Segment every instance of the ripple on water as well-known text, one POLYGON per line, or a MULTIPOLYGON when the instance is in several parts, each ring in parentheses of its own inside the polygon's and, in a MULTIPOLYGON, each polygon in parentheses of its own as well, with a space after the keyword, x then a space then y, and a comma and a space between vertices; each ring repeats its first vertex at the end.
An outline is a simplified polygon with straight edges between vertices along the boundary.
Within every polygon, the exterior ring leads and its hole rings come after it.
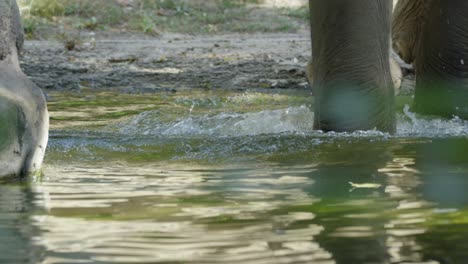
POLYGON ((36 193, 46 199, 44 206, 48 214, 36 216, 35 223, 42 228, 41 241, 54 256, 48 263, 68 262, 78 252, 79 259, 90 259, 89 263, 125 263, 129 262, 150 263, 182 262, 187 263, 333 263, 332 256, 313 239, 322 232, 323 227, 313 224, 300 225, 290 229, 295 223, 308 223, 316 217, 311 212, 272 212, 294 204, 312 204, 317 201, 300 188, 314 183, 302 174, 314 168, 294 167, 286 175, 257 168, 258 164, 250 168, 238 169, 228 164, 208 167, 189 166, 180 164, 162 168, 151 166, 146 167, 124 166, 101 167, 49 166, 46 170, 47 177, 36 193))
MULTIPOLYGON (((172 122, 164 122, 156 111, 145 112, 116 126, 108 127, 99 132, 53 132, 44 181, 34 187, 45 212, 34 217, 35 225, 42 229, 40 241, 50 253, 47 263, 69 263, 78 259, 84 263, 175 263, 334 263, 341 256, 360 258, 390 256, 393 263, 422 262, 421 245, 417 239, 439 226, 429 223, 435 209, 432 203, 424 200, 423 188, 434 188, 439 192, 441 184, 430 184, 424 176, 434 161, 416 160, 428 155, 421 149, 405 145, 406 139, 467 136, 468 122, 460 120, 425 119, 408 111, 398 119, 398 134, 393 136, 375 131, 364 131, 352 133, 330 133, 312 132, 313 114, 306 106, 244 114, 236 113, 186 117, 172 122), (383 188, 351 190, 350 181, 358 183, 378 183, 383 188), (375 248, 386 252, 380 253, 375 248)), ((450 180, 449 173, 460 175, 467 171, 463 162, 451 164, 448 159, 443 166, 444 180, 450 180)))
POLYGON ((34 207, 32 203, 33 197, 24 186, 18 185, 10 185, 3 182, 0 185, 0 263, 34 263, 33 259, 38 261, 41 259, 43 248, 35 244, 35 238, 38 234, 36 228, 30 225, 30 221, 29 217, 34 207))

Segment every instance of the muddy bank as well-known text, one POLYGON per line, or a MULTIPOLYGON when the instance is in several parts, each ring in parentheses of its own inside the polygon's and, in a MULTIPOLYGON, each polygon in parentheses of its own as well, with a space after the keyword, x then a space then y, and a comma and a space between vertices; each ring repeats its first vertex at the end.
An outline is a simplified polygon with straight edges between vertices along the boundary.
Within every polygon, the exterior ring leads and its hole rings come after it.
POLYGON ((22 58, 22 66, 27 75, 40 87, 47 90, 68 90, 79 91, 83 89, 115 89, 125 92, 148 92, 197 88, 208 89, 234 89, 238 90, 261 89, 308 89, 304 68, 310 57, 310 47, 309 32, 303 31, 298 33, 246 34, 209 35, 197 36, 174 34, 165 34, 159 37, 148 37, 143 35, 109 34, 101 37, 92 35, 84 36, 90 40, 82 45, 79 50, 67 51, 62 43, 50 41, 27 41, 22 58))

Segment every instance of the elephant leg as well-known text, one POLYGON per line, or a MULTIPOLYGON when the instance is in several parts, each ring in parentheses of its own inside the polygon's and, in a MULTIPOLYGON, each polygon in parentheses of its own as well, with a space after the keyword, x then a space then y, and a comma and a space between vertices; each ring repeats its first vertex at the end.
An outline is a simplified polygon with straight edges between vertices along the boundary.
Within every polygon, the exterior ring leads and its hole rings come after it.
POLYGON ((395 132, 394 90, 390 70, 390 40, 392 5, 392 0, 310 0, 312 47, 311 77, 313 76, 313 88, 315 95, 315 128, 324 131, 350 131, 375 129, 387 132, 395 132))
POLYGON ((23 34, 18 7, 14 0, 0 0, 0 169, 0 177, 11 176, 25 176, 39 170, 43 159, 47 143, 49 122, 45 98, 41 90, 26 77, 20 68, 18 54, 23 42, 23 34))
MULTIPOLYGON (((396 58, 398 55, 393 54, 395 57, 392 56, 390 59, 390 68, 391 76, 395 92, 395 95, 398 95, 400 91, 402 85, 403 77, 403 73, 404 74, 400 65, 396 58)), ((310 60, 307 65, 306 68, 306 78, 310 86, 311 84, 312 86, 314 80, 313 75, 313 67, 312 60, 310 60)), ((312 90, 312 94, 314 93, 312 90)), ((399 57, 398 60, 400 60, 399 57)))
POLYGON ((0 158, 1 176, 15 176, 20 174, 24 161, 24 155, 21 154, 23 139, 25 136, 26 129, 24 120, 24 116, 21 110, 16 103, 5 97, 0 97, 0 158))
POLYGON ((419 113, 440 115, 450 117, 455 115, 465 119, 468 118, 468 15, 468 1, 464 0, 452 0, 446 1, 430 0, 426 2, 429 6, 427 19, 423 24, 421 40, 417 49, 417 55, 415 64, 416 68, 416 86, 414 110, 419 113))
POLYGON ((431 6, 427 3, 433 0, 399 0, 394 9, 392 25, 392 42, 394 51, 398 54, 403 61, 409 64, 413 63, 415 61, 417 48, 421 40, 423 28, 429 12, 429 6, 431 6))

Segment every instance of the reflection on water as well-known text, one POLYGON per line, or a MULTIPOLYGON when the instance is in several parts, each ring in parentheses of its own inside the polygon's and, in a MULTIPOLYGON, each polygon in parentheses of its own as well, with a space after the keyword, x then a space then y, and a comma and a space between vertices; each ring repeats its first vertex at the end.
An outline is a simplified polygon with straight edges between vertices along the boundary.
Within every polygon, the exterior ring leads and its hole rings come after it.
POLYGON ((255 262, 270 263, 274 260, 287 263, 292 259, 306 264, 312 260, 329 260, 332 256, 313 239, 324 229, 311 222, 315 217, 312 212, 291 212, 282 210, 290 204, 309 205, 316 201, 301 188, 313 183, 306 176, 310 168, 292 168, 288 171, 278 172, 256 168, 260 163, 241 168, 231 164, 203 166, 186 164, 174 164, 169 166, 140 168, 133 166, 118 166, 111 168, 94 167, 80 168, 49 167, 47 174, 59 176, 61 180, 45 181, 41 193, 47 193, 48 215, 39 217, 38 223, 43 231, 42 242, 56 255, 50 263, 60 263, 79 251, 80 258, 104 262, 159 262, 179 261, 203 263, 212 262, 255 262), (289 229, 293 224, 306 222, 304 226, 289 229))
MULTIPOLYGON (((176 138, 184 145, 194 145, 190 152, 177 152, 172 139, 165 143, 177 158, 169 159, 156 155, 153 162, 134 160, 133 155, 140 155, 138 147, 129 148, 133 141, 115 139, 113 149, 96 143, 91 137, 88 155, 103 153, 110 158, 106 161, 83 158, 65 165, 63 160, 58 157, 46 167, 46 178, 34 189, 47 211, 34 217, 33 225, 41 228, 41 244, 54 254, 48 255, 46 263, 70 263, 79 259, 86 263, 235 263, 464 263, 468 258, 467 241, 464 235, 468 229, 466 195, 468 165, 466 153, 468 140, 463 138, 441 139, 384 139, 377 137, 362 138, 336 137, 321 138, 314 135, 264 135, 257 138, 256 143, 280 145, 262 153, 263 148, 252 146, 255 151, 242 152, 240 148, 228 155, 224 147, 214 145, 241 144, 245 137, 209 141, 210 147, 200 147, 208 141, 176 138), (216 152, 217 159, 202 154, 194 159, 193 150, 216 152), (128 150, 126 159, 120 154, 111 156, 122 149, 128 150), (305 142, 315 142, 296 149, 288 148, 305 142), (353 187, 349 182, 359 184, 353 187)), ((163 148, 167 146, 156 137, 153 142, 143 138, 140 147, 163 148)), ((67 150, 58 147, 55 151, 62 154, 67 150)), ((63 135, 55 141, 64 141, 63 135)))
POLYGON ((36 229, 30 220, 30 216, 34 210, 34 202, 32 193, 24 186, 4 184, 0 186, 0 263, 35 263, 41 260, 43 255, 43 248, 36 243, 38 239, 36 229))
POLYGON ((408 112, 399 120, 399 134, 394 137, 376 132, 360 132, 352 134, 326 134, 308 131, 310 111, 306 107, 289 106, 251 113, 203 113, 166 120, 152 110, 98 129, 53 131, 43 179, 29 186, 1 186, 0 221, 0 263, 269 263, 468 263, 468 257, 468 172, 468 124, 460 120, 419 119, 408 112))

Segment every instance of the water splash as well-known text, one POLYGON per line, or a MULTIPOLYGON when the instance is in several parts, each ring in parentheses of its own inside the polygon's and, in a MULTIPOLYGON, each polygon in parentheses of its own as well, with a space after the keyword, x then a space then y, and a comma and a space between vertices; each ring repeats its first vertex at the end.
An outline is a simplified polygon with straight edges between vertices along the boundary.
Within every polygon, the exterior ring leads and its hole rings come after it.
POLYGON ((152 135, 175 136, 195 136, 199 135, 218 136, 242 136, 266 134, 276 134, 288 132, 301 132, 305 133, 313 130, 313 126, 314 114, 308 107, 304 106, 298 107, 290 107, 285 109, 273 110, 269 110, 253 113, 222 113, 214 115, 192 116, 181 118, 173 122, 166 123, 161 121, 158 111, 149 111, 140 114, 128 121, 117 126, 120 133, 128 135, 152 135))
MULTIPOLYGON (((200 116, 183 117, 173 122, 163 122, 158 111, 148 111, 140 114, 129 120, 111 127, 124 135, 141 136, 215 136, 220 137, 225 136, 229 137, 236 136, 252 136, 266 134, 295 134, 300 133, 312 136, 345 138, 350 137, 360 138, 365 137, 386 137, 390 135, 376 131, 360 131, 352 133, 324 133, 313 131, 314 114, 307 106, 301 106, 275 110, 265 110, 260 112, 246 113, 223 113, 200 116)), ((446 119, 420 116, 410 111, 409 106, 405 106, 404 114, 399 115, 397 121, 397 138, 416 137, 433 138, 448 137, 468 136, 468 122, 457 117, 450 119, 446 119)))
POLYGON ((406 105, 403 110, 404 114, 398 117, 397 136, 400 137, 426 137, 430 138, 451 137, 457 137, 468 136, 468 121, 460 119, 458 116, 451 119, 447 119, 428 117, 421 116, 410 111, 410 107, 406 105))
POLYGON ((279 153, 295 153, 306 152, 325 145, 347 146, 380 142, 388 145, 393 140, 464 137, 468 136, 468 122, 457 118, 451 120, 436 118, 421 117, 409 111, 409 107, 405 108, 404 113, 398 117, 398 128, 395 136, 377 131, 359 131, 351 133, 325 133, 313 130, 313 112, 304 106, 248 113, 223 113, 199 116, 190 116, 171 122, 165 121, 158 111, 146 111, 126 121, 97 132, 79 131, 70 132, 64 131, 53 131, 49 147, 49 161, 61 161, 71 156, 82 161, 103 161, 109 158, 140 161, 201 159, 214 160, 235 156, 243 157, 279 153))

